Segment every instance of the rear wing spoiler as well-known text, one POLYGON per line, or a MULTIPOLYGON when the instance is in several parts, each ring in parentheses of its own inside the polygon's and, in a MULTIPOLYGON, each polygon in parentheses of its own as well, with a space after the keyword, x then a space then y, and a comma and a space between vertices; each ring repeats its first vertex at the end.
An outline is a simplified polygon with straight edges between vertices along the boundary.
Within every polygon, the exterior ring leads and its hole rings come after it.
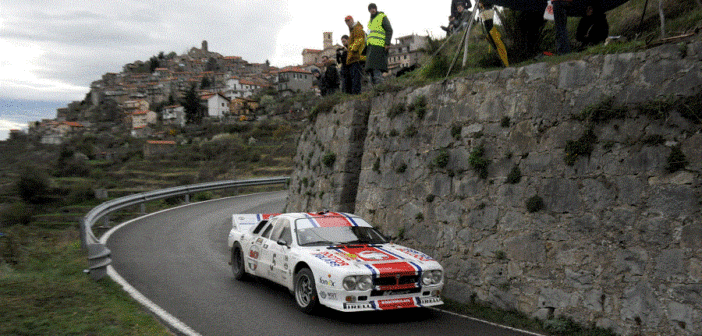
POLYGON ((278 213, 272 214, 232 214, 232 228, 237 230, 243 233, 251 230, 262 221, 267 220, 272 217, 280 214, 278 213))

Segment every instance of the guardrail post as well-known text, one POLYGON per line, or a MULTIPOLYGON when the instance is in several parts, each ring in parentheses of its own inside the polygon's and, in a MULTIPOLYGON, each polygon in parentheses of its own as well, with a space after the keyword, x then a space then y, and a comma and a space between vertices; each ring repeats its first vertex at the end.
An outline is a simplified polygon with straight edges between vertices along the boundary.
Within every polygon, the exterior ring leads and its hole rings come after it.
POLYGON ((189 194, 185 194, 185 203, 187 203, 185 204, 190 203, 190 196, 189 194))
POLYGON ((140 214, 144 215, 146 212, 145 203, 140 203, 140 214))
POLYGON ((101 244, 88 244, 88 257, 89 267, 86 271, 91 277, 95 281, 99 280, 106 275, 107 271, 107 267, 111 262, 111 252, 105 245, 101 244))

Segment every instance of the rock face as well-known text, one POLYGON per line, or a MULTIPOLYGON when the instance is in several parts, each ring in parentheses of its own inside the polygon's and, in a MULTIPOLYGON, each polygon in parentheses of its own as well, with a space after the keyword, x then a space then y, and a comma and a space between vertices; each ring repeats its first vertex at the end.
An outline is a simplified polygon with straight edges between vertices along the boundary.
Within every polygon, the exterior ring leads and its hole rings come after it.
POLYGON ((433 254, 446 267, 446 297, 468 301, 472 296, 504 309, 514 309, 541 318, 568 316, 580 322, 611 328, 625 335, 699 335, 702 331, 702 134, 700 121, 686 118, 679 104, 661 104, 667 99, 702 97, 701 42, 661 47, 637 53, 600 55, 559 64, 543 63, 479 74, 336 105, 332 112, 319 115, 300 140, 290 189, 287 211, 341 210, 357 213, 403 243, 433 254), (625 113, 608 118, 582 117, 595 106, 609 106, 616 113, 616 106, 626 106, 625 113), (682 169, 668 169, 683 160, 682 169))

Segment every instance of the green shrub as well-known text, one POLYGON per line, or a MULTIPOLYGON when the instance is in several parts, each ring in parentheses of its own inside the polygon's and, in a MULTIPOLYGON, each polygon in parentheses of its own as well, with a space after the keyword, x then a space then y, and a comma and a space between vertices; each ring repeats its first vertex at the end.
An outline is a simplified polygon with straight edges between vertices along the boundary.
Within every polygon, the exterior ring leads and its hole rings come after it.
POLYGON ((597 138, 592 129, 588 129, 578 140, 568 140, 565 147, 565 154, 564 160, 566 164, 571 166, 574 165, 578 157, 578 156, 585 155, 589 156, 594 149, 594 145, 597 141, 597 138))
POLYGON ((610 97, 599 103, 588 106, 579 114, 574 116, 574 119, 582 121, 587 121, 597 123, 603 123, 615 119, 624 119, 627 115, 627 108, 622 105, 618 105, 614 103, 614 99, 610 97))
POLYGON ((485 179, 488 177, 488 168, 490 161, 484 157, 485 151, 483 145, 479 145, 472 150, 469 157, 469 164, 478 175, 480 178, 485 179))
POLYGON ((208 192, 201 192, 197 193, 192 197, 192 201, 195 202, 200 202, 210 200, 214 198, 214 194, 210 191, 206 191, 208 192))
POLYGON ((501 120, 501 124, 500 122, 501 127, 506 128, 508 128, 510 125, 510 117, 506 116, 504 116, 501 120))
POLYGON ((406 105, 403 103, 400 103, 392 105, 387 114, 387 117, 391 119, 396 117, 402 114, 406 111, 406 105))
POLYGON ((519 168, 516 164, 512 169, 507 176, 506 183, 512 184, 516 184, 520 182, 522 176, 519 168))
POLYGON ((667 159, 666 171, 669 173, 672 173, 685 168, 685 166, 689 163, 686 158, 679 145, 671 148, 671 152, 667 159))
POLYGON ((646 137, 642 140, 645 145, 652 146, 660 145, 665 143, 665 138, 661 135, 658 134, 654 135, 650 135, 646 137))
POLYGON ((453 125, 451 129, 451 135, 452 135, 454 139, 459 140, 461 136, 462 126, 458 125, 453 125))
POLYGON ((416 126, 412 125, 405 129, 404 134, 405 137, 413 137, 417 135, 418 134, 418 130, 416 126))
POLYGON ((526 203, 527 211, 531 213, 537 212, 543 209, 544 207, 544 202, 542 198, 538 195, 534 195, 526 201, 526 203))
POLYGON ((426 97, 422 95, 423 96, 417 96, 412 102, 407 109, 411 112, 415 112, 416 116, 417 114, 418 119, 423 119, 425 115, 427 110, 427 106, 426 97))
POLYGON ((31 222, 33 215, 33 210, 28 206, 24 203, 20 202, 16 202, 9 205, 0 209, 0 222, 1 226, 23 225, 27 225, 31 222))
POLYGON ((434 166, 438 167, 439 168, 444 168, 448 165, 449 161, 449 153, 447 149, 441 149, 438 154, 435 158, 433 162, 434 166))
POLYGON ((406 172, 406 171, 408 167, 406 163, 404 163, 397 167, 396 172, 397 173, 402 173, 406 172))
POLYGON ((335 162, 336 158, 336 154, 331 152, 328 152, 322 157, 321 162, 326 166, 331 168, 335 162))
POLYGON ((28 203, 38 204, 47 202, 46 196, 50 188, 50 182, 48 176, 42 172, 28 168, 22 172, 16 185, 17 190, 22 200, 28 203))

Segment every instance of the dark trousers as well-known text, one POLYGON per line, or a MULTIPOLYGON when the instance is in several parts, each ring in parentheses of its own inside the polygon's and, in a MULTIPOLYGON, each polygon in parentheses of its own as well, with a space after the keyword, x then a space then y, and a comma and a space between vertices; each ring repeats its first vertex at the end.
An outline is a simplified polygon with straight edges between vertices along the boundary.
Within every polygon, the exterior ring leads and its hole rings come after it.
POLYGON ((352 87, 349 66, 345 65, 343 65, 340 72, 340 77, 341 89, 343 93, 347 93, 350 94, 351 92, 351 85, 352 87))
POLYGON ((356 62, 349 65, 349 72, 351 87, 350 94, 361 94, 362 69, 361 62, 356 62))
POLYGON ((567 9, 571 2, 563 1, 553 1, 553 6, 555 23, 556 35, 556 41, 557 53, 561 55, 570 53, 570 43, 568 34, 567 29, 567 9))

